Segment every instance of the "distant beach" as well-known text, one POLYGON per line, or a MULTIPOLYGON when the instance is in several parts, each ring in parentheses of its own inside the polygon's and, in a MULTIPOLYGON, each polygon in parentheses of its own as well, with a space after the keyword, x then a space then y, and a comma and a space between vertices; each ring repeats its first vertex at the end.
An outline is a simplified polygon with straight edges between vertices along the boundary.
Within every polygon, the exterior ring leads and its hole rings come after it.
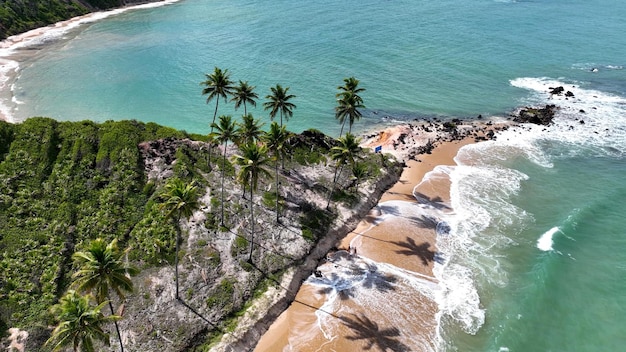
POLYGON ((12 36, 0 42, 0 120, 14 122, 13 112, 20 103, 13 95, 13 85, 19 73, 20 65, 33 59, 50 43, 61 39, 66 40, 65 36, 73 30, 83 25, 95 22, 130 10, 144 9, 165 6, 181 0, 164 0, 160 1, 134 5, 116 9, 91 13, 47 26, 31 30, 27 32, 12 36))

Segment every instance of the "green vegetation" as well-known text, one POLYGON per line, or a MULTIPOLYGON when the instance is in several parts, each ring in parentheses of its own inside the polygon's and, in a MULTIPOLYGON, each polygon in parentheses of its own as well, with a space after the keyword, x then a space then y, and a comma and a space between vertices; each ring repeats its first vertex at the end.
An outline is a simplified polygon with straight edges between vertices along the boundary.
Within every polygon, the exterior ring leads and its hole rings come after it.
POLYGON ((51 345, 54 351, 61 351, 70 346, 76 351, 95 352, 93 341, 98 340, 109 346, 109 334, 105 333, 102 326, 112 321, 119 320, 120 317, 113 315, 106 317, 100 312, 106 303, 102 303, 95 307, 91 305, 91 296, 81 296, 71 289, 66 295, 62 297, 59 304, 54 306, 52 310, 59 319, 60 322, 54 330, 51 337, 46 343, 46 345, 51 345))
MULTIPOLYGON (((153 264, 168 262, 174 244, 172 238, 173 226, 166 224, 154 201, 152 192, 143 192, 146 187, 138 144, 144 141, 157 139, 157 130, 160 137, 166 135, 167 130, 133 121, 107 122, 100 124, 92 122, 60 122, 45 118, 32 118, 17 126, 0 121, 0 147, 3 157, 0 164, 0 239, 0 317, 7 326, 24 327, 49 320, 48 310, 66 290, 72 265, 71 257, 75 246, 81 247, 83 242, 99 237, 107 241, 117 239, 124 247, 132 246, 129 257, 153 264)), ((182 134, 176 131, 172 137, 182 134)))
MULTIPOLYGON (((133 284, 129 276, 137 273, 136 269, 128 266, 123 263, 124 252, 119 250, 116 239, 108 243, 99 238, 90 243, 85 252, 77 252, 72 256, 78 269, 72 277, 76 279, 73 284, 80 291, 93 294, 98 304, 108 303, 112 317, 116 314, 109 296, 111 291, 115 292, 119 299, 123 301, 125 298, 124 292, 133 292, 133 284)), ((118 324, 116 320, 114 320, 115 327, 122 352, 124 351, 123 344, 118 324)))
MULTIPOLYGON (((50 336, 49 326, 66 321, 60 309, 49 310, 58 302, 70 300, 100 320, 102 304, 108 304, 112 315, 93 326, 117 320, 110 298, 121 304, 133 285, 126 275, 135 273, 129 263, 142 269, 173 264, 175 276, 152 286, 149 272, 133 298, 140 301, 157 301, 168 285, 175 283, 175 300, 207 323, 206 332, 212 342, 221 332, 235 329, 237 320, 278 274, 303 259, 300 254, 295 257, 275 249, 281 246, 281 216, 296 227, 299 219, 302 236, 312 245, 326 234, 339 215, 329 204, 352 207, 359 199, 359 184, 389 168, 396 170, 396 164, 379 155, 362 151, 351 132, 336 140, 314 129, 295 135, 281 126, 283 115, 288 121, 295 107, 287 88, 277 85, 264 105, 272 118, 280 113, 281 124, 273 121, 268 131, 263 131, 260 122, 245 112, 247 104, 256 105, 254 87, 242 82, 233 89, 227 70, 216 69, 203 84, 207 102, 216 99, 214 119, 217 115, 219 99, 245 106, 241 123, 228 116, 221 116, 209 136, 192 135, 154 124, 134 121, 80 122, 61 122, 46 118, 32 118, 17 126, 0 121, 0 224, 0 329, 15 327, 26 329, 39 341, 50 336), (294 195, 294 188, 282 188, 294 181, 299 189, 329 197, 326 208, 294 195), (63 296, 70 287, 84 293, 92 294, 93 298, 63 296), (210 159, 214 143, 222 143, 225 152, 210 159), (103 277, 103 267, 116 267, 114 277, 103 277), (186 239, 186 222, 195 237, 182 247, 186 239), (239 185, 250 192, 242 197, 233 193, 239 185), (224 248, 224 236, 232 236, 230 248, 224 248), (228 150, 228 142, 234 142, 236 151, 228 150), (184 271, 179 278, 179 260, 184 271), (270 220, 275 211, 276 223, 270 220)), ((129 299, 127 308, 140 315, 146 312, 129 299)), ((174 335, 185 339, 186 329, 176 325, 174 335)), ((96 332, 91 338, 106 343, 109 338, 96 332)), ((358 79, 343 80, 357 92, 358 79)), ((357 115, 346 114, 341 122, 357 120, 357 115)), ((64 337, 52 337, 51 343, 57 344, 64 337)))
POLYGON ((223 278, 212 294, 206 299, 206 304, 209 309, 218 308, 222 309, 231 310, 233 307, 226 307, 227 305, 232 304, 232 297, 235 291, 236 280, 229 278, 223 278))

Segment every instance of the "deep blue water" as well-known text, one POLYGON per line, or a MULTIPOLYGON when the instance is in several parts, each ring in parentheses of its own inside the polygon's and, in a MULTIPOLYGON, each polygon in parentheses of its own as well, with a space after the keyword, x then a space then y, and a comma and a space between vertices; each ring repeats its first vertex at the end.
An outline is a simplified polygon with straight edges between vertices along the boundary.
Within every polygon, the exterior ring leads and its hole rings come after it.
MULTIPOLYGON (((464 118, 504 116, 520 105, 555 103, 561 107, 554 127, 504 132, 497 141, 465 147, 457 157, 461 165, 452 172, 454 218, 450 218, 453 239, 437 243, 447 259, 437 273, 448 294, 440 296, 442 349, 464 351, 601 351, 621 349, 626 339, 620 328, 626 325, 626 221, 624 217, 626 158, 626 35, 626 2, 615 0, 573 0, 497 1, 493 0, 391 1, 301 1, 186 0, 163 7, 130 11, 79 28, 54 41, 36 59, 21 63, 19 77, 14 86, 15 103, 6 102, 17 121, 37 114, 65 120, 135 119, 160 123, 192 132, 207 133, 214 106, 206 103, 199 84, 215 66, 230 70, 233 80, 246 80, 257 87, 260 100, 253 116, 270 121, 261 104, 273 85, 280 83, 296 95, 294 116, 286 125, 295 132, 314 127, 335 136, 340 129, 333 116, 336 88, 345 77, 356 76, 361 82, 366 109, 357 130, 424 117, 464 118), (561 84, 574 93, 576 98, 550 97, 547 89, 561 84)), ((242 113, 220 102, 220 113, 238 116, 242 113)))

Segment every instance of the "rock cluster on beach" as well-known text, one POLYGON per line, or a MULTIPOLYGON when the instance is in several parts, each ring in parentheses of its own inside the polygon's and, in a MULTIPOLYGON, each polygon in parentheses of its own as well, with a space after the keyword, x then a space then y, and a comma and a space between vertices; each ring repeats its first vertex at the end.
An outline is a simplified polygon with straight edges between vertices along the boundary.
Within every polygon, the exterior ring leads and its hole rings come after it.
POLYGON ((381 131, 366 133, 363 137, 362 145, 372 148, 380 146, 382 152, 387 152, 404 161, 417 159, 420 154, 428 154, 440 143, 471 138, 475 141, 482 141, 495 138, 495 132, 506 129, 511 125, 510 121, 504 120, 494 122, 470 121, 455 119, 450 121, 442 122, 436 120, 410 123, 389 127, 381 131))
POLYGON ((513 121, 519 123, 531 123, 541 125, 548 125, 552 124, 555 112, 558 108, 554 105, 547 105, 542 108, 532 108, 528 107, 520 110, 518 114, 514 117, 513 121))

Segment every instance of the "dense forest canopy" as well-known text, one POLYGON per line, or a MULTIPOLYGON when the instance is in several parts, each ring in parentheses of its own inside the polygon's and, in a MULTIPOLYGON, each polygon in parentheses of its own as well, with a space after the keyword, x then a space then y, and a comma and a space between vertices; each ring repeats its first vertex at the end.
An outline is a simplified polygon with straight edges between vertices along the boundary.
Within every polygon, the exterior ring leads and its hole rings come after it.
POLYGON ((91 121, 75 122, 60 122, 46 118, 32 118, 19 125, 0 121, 0 224, 0 297, 0 329, 4 335, 6 325, 15 324, 22 326, 48 321, 48 308, 66 288, 69 279, 67 275, 75 245, 103 234, 122 239, 137 250, 130 256, 156 264, 169 259, 171 252, 171 231, 151 200, 154 191, 146 182, 138 146, 140 142, 168 137, 187 138, 188 134, 151 123, 146 124, 134 121, 108 122, 100 124, 91 121), (154 243, 161 244, 156 249, 154 243))

